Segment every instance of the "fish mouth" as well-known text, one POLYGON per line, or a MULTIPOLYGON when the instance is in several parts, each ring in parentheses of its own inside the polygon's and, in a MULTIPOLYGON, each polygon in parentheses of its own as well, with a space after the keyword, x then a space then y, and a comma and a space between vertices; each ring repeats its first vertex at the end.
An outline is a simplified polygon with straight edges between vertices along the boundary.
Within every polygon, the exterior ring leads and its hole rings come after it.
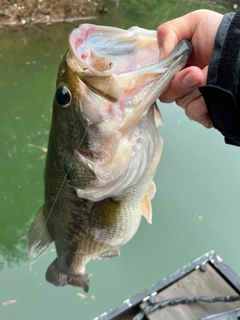
POLYGON ((108 27, 99 26, 87 24, 82 24, 70 34, 68 46, 69 52, 66 59, 68 64, 79 78, 82 81, 95 93, 109 101, 114 103, 120 100, 122 89, 131 86, 136 83, 143 82, 148 78, 158 78, 179 66, 184 66, 192 50, 192 46, 190 42, 186 40, 180 41, 168 57, 159 62, 159 52, 156 35, 156 31, 145 30, 137 27, 133 27, 128 30, 122 30, 114 27, 110 33, 108 27), (148 49, 147 56, 146 53, 147 47, 148 49))

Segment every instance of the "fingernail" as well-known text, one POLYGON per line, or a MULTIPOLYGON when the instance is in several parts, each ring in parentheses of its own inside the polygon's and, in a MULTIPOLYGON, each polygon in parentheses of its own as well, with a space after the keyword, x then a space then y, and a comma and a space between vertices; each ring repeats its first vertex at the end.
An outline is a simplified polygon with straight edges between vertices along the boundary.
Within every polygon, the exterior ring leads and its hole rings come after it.
POLYGON ((198 85, 200 85, 200 80, 198 76, 195 73, 191 72, 187 74, 183 80, 183 84, 187 87, 190 88, 194 87, 198 85))

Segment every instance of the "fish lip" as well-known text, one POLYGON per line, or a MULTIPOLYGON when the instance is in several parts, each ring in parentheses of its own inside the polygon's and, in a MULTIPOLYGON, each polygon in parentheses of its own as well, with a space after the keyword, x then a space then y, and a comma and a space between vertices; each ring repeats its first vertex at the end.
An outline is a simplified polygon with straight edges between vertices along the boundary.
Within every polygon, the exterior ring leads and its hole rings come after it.
POLYGON ((192 45, 190 41, 186 40, 181 40, 177 44, 169 55, 169 56, 159 61, 154 63, 132 71, 124 74, 120 74, 119 77, 128 77, 133 76, 139 74, 144 74, 159 73, 159 74, 167 72, 169 66, 172 68, 174 64, 175 64, 181 61, 185 61, 185 63, 186 63, 192 52, 192 45), (162 68, 158 71, 156 70, 160 68, 162 68))
POLYGON ((78 79, 84 83, 88 88, 96 94, 113 103, 119 101, 121 94, 121 92, 118 81, 115 74, 113 73, 111 69, 106 71, 99 71, 94 68, 89 64, 84 63, 70 48, 66 55, 66 62, 69 68, 72 69, 78 79))
POLYGON ((181 57, 187 60, 190 56, 192 52, 193 48, 192 43, 188 40, 184 39, 184 40, 179 41, 172 51, 171 52, 168 58, 176 56, 175 60, 176 58, 183 56, 181 57))

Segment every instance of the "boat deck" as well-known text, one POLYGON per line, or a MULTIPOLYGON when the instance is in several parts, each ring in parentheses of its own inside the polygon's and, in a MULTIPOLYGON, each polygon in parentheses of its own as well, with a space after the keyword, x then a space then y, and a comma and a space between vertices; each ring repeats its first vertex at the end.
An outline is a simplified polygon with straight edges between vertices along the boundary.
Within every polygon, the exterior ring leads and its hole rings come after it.
MULTIPOLYGON (((132 320, 142 310, 148 306, 157 302, 169 299, 178 298, 188 296, 212 296, 216 297, 225 296, 240 296, 240 278, 212 251, 201 257, 170 276, 164 279, 130 299, 126 300, 124 303, 95 319, 96 320, 132 320)), ((183 320, 197 320, 202 319, 211 315, 220 314, 240 307, 240 300, 233 302, 205 302, 183 303, 163 307, 157 309, 149 314, 142 316, 141 319, 148 320, 183 320)), ((232 319, 240 319, 240 309, 235 315, 232 319)), ((223 315, 222 319, 228 319, 228 315, 223 315)), ((211 319, 221 319, 216 317, 211 319)))

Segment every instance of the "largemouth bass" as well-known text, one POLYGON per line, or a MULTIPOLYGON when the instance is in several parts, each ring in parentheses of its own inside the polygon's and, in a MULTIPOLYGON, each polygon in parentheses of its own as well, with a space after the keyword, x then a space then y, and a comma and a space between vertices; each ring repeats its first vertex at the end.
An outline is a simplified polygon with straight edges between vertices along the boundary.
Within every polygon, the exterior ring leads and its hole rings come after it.
POLYGON ((84 24, 71 32, 68 43, 68 50, 59 67, 52 115, 52 119, 44 177, 45 183, 45 200, 30 228, 28 242, 30 254, 36 259, 54 240, 56 248, 57 257, 46 271, 46 279, 57 286, 71 285, 82 287, 87 292, 89 288, 89 280, 84 268, 91 259, 118 256, 120 252, 119 248, 130 240, 138 229, 142 215, 151 223, 152 215, 151 200, 155 192, 153 177, 160 159, 163 143, 156 126, 162 120, 155 101, 166 88, 173 77, 186 63, 191 51, 191 43, 182 40, 167 58, 159 62, 159 51, 156 31, 151 31, 136 27, 125 30, 109 27, 84 24))

